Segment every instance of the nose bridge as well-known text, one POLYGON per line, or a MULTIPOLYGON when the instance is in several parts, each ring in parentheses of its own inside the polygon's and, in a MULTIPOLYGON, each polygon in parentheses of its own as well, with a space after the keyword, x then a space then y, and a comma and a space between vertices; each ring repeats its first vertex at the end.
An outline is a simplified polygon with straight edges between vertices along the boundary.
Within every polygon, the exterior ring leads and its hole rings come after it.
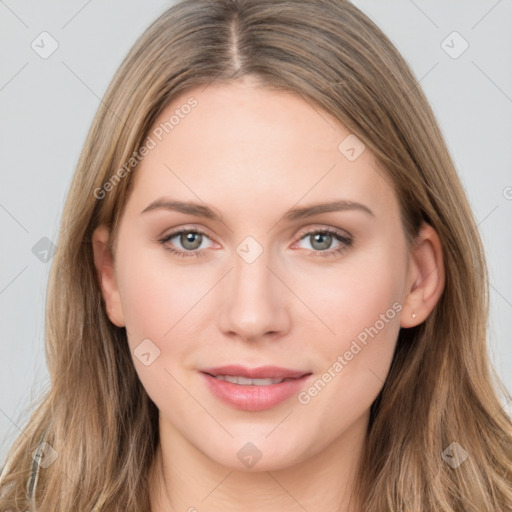
POLYGON ((226 333, 236 334, 242 338, 254 340, 268 333, 280 333, 288 328, 288 314, 283 290, 279 290, 279 281, 269 269, 272 265, 270 254, 262 249, 258 249, 253 241, 249 240, 245 245, 243 241, 238 247, 233 259, 233 270, 228 277, 222 302, 221 321, 221 329, 226 333))
POLYGON ((265 304, 271 299, 272 287, 271 280, 272 274, 268 268, 271 264, 266 253, 261 255, 253 261, 248 261, 238 255, 235 260, 234 269, 232 278, 233 282, 233 293, 240 300, 244 300, 250 298, 254 301, 264 299, 265 304))

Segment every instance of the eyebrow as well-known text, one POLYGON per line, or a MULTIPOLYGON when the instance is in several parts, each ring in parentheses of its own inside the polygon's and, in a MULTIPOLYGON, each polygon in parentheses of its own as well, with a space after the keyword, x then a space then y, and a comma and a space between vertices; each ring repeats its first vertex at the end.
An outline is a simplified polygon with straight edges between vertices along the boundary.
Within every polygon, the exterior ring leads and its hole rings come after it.
MULTIPOLYGON (((286 221, 291 221, 300 219, 323 213, 339 211, 350 211, 352 210, 361 211, 371 216, 376 217, 371 209, 361 203, 344 200, 336 200, 331 202, 317 203, 309 206, 291 209, 286 212, 283 217, 286 221)), ((159 198, 148 205, 140 214, 159 209, 163 209, 220 221, 221 217, 209 207, 198 203, 174 200, 167 198, 159 198)))

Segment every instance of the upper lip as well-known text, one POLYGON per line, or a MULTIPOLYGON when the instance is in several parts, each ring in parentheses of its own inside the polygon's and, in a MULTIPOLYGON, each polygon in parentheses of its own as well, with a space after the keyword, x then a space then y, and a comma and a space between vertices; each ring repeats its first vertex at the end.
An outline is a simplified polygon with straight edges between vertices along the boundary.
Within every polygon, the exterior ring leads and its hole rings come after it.
POLYGON ((299 378, 312 373, 275 366, 263 366, 255 368, 250 368, 239 365, 227 365, 218 367, 202 369, 201 372, 209 374, 213 376, 225 375, 234 376, 239 376, 253 379, 276 378, 299 378))

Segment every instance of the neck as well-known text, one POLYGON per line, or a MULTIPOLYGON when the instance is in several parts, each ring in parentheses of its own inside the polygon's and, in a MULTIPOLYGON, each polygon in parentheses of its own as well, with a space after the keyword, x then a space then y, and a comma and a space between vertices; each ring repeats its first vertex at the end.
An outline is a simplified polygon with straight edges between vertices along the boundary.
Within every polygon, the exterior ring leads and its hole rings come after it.
POLYGON ((160 441, 149 477, 151 512, 227 512, 243 510, 249 512, 261 511, 274 512, 324 511, 353 512, 359 511, 355 498, 350 499, 355 483, 355 475, 363 448, 369 416, 365 414, 337 439, 319 452, 298 462, 292 466, 268 471, 241 471, 219 464, 198 450, 185 439, 170 425, 160 419, 160 441))

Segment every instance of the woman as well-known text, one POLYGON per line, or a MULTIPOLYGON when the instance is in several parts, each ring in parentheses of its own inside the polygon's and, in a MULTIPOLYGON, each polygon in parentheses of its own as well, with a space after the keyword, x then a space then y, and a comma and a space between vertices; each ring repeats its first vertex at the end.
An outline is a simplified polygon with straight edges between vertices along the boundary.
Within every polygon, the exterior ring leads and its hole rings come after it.
POLYGON ((483 512, 512 510, 512 464, 511 425, 497 395, 505 391, 490 366, 486 345, 487 297, 486 265, 474 219, 431 109, 408 67, 386 36, 359 10, 345 0, 302 1, 184 0, 164 13, 138 40, 113 79, 87 138, 65 207, 59 241, 50 276, 47 312, 47 352, 52 387, 9 453, 0 481, 0 510, 200 510, 294 510, 483 512))

